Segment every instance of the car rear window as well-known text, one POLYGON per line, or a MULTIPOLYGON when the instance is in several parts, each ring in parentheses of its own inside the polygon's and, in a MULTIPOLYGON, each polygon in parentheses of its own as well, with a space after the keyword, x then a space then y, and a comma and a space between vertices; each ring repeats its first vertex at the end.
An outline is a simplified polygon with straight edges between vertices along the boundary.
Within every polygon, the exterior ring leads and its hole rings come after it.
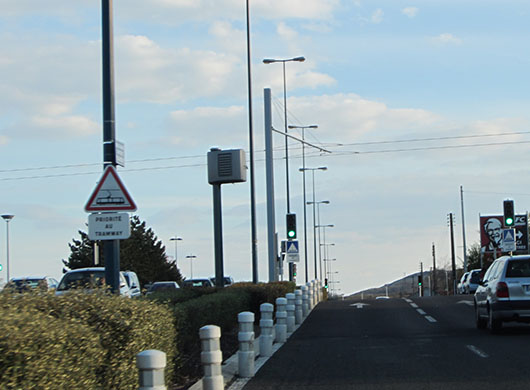
POLYGON ((526 277, 530 277, 530 258, 529 260, 525 260, 509 261, 507 266, 506 277, 509 278, 526 277))
POLYGON ((478 283, 480 280, 480 271, 476 271, 478 272, 472 272, 470 280, 471 283, 478 284, 478 283))

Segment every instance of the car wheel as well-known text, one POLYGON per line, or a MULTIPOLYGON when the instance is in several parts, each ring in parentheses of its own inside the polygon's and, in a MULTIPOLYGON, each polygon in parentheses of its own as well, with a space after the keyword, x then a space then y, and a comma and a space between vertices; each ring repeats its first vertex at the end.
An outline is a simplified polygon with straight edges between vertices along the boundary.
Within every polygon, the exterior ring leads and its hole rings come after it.
POLYGON ((480 317, 478 309, 478 307, 475 302, 475 313, 476 325, 477 329, 484 329, 487 327, 487 323, 486 319, 480 317))
POLYGON ((495 319, 493 318, 493 314, 491 310, 488 310, 488 327, 491 333, 495 334, 499 332, 502 326, 502 321, 499 319, 495 319))

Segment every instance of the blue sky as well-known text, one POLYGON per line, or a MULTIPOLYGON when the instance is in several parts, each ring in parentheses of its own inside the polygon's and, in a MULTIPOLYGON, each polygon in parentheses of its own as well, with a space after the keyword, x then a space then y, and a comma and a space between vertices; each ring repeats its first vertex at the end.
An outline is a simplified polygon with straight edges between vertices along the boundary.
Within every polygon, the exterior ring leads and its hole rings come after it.
MULTIPOLYGON (((308 167, 327 166, 329 171, 316 173, 317 200, 330 200, 330 204, 321 206, 321 223, 336 225, 326 233, 333 265, 343 294, 384 284, 431 264, 431 244, 436 243, 438 264, 450 263, 447 213, 456 213, 457 255, 462 258, 460 185, 464 186, 467 244, 479 241, 478 215, 501 212, 503 198, 514 198, 517 212, 528 210, 529 195, 526 163, 529 138, 529 3, 522 1, 480 1, 256 0, 251 2, 253 87, 258 223, 259 279, 267 280, 266 208, 263 121, 263 88, 273 90, 273 127, 283 129, 283 88, 281 64, 263 65, 262 58, 307 57, 304 63, 287 63, 288 122, 295 125, 319 124, 319 129, 305 132, 308 140, 332 150, 331 156, 308 151, 308 167)), ((118 172, 138 206, 138 213, 164 242, 169 256, 175 255, 170 236, 182 236, 178 249, 182 273, 189 277, 190 263, 182 257, 195 254, 194 276, 214 275, 212 201, 206 173, 206 154, 211 147, 248 149, 245 21, 244 0, 114 0, 117 138, 125 144, 127 164, 118 172)), ((83 207, 102 172, 101 53, 100 1, 60 1, 0 0, 0 43, 0 152, 2 157, 0 211, 17 215, 10 225, 11 276, 47 274, 59 277, 72 240, 88 219, 83 207)), ((225 270, 237 280, 251 280, 249 183, 223 186, 225 270)), ((290 155, 292 208, 297 214, 301 244, 303 204, 300 148, 292 141, 290 155)), ((285 185, 282 137, 274 138, 278 233, 284 237, 285 185)), ((0 262, 5 261, 5 241, 0 239, 0 262)), ((304 281, 303 261, 299 268, 299 280, 304 281)))

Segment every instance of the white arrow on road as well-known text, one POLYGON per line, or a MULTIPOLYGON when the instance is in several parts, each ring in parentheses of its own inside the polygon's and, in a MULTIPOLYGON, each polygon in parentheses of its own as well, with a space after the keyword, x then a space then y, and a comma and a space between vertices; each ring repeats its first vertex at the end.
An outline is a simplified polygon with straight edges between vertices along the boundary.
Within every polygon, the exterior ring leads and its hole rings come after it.
POLYGON ((457 304, 466 304, 470 306, 474 306, 474 302, 473 301, 461 300, 463 301, 458 301, 457 304))
POLYGON ((350 304, 350 306, 354 306, 358 309, 362 309, 364 305, 365 306, 367 306, 370 304, 362 303, 353 303, 355 304, 350 304))

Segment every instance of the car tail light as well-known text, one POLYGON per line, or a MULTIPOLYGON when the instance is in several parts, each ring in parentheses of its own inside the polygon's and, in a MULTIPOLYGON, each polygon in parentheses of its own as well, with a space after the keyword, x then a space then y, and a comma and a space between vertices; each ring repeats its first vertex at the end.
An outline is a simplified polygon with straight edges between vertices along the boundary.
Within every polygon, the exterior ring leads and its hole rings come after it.
POLYGON ((497 285, 496 292, 496 296, 499 298, 509 298, 509 292, 507 284, 504 282, 499 282, 497 285))

